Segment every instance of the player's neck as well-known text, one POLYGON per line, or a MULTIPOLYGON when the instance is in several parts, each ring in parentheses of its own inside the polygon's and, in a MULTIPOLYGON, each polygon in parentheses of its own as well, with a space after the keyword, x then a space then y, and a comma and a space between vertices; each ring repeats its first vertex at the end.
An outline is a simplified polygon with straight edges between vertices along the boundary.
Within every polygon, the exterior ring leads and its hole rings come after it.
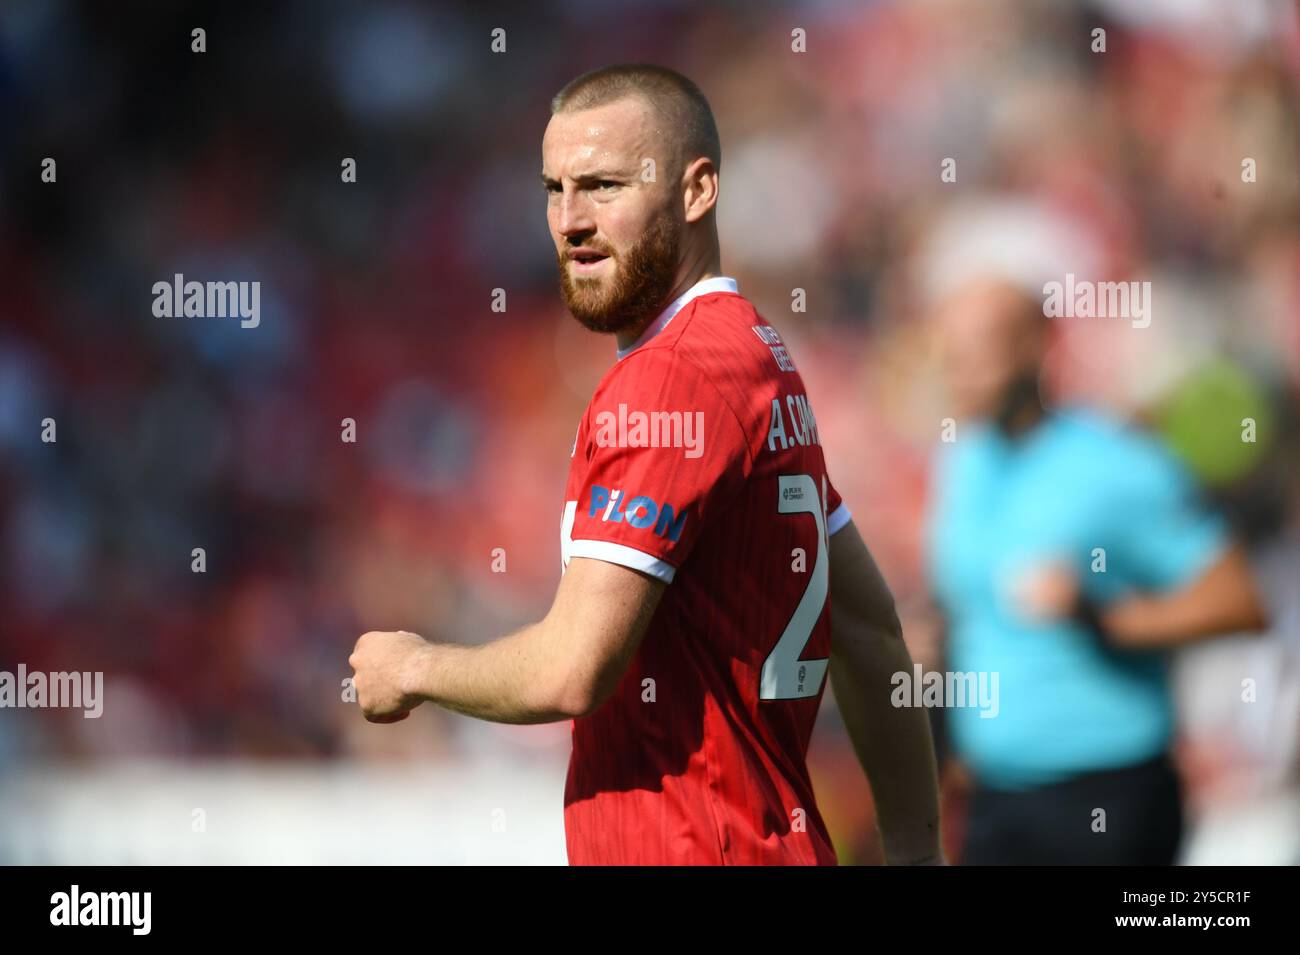
POLYGON ((659 312, 629 329, 620 330, 616 335, 617 348, 624 350, 639 340, 642 335, 662 314, 663 310, 688 290, 701 281, 721 276, 719 264, 715 261, 708 263, 704 263, 689 271, 674 287, 666 297, 659 312))
POLYGON ((1015 440, 1022 438, 1046 418, 1049 409, 1041 398, 1036 380, 1023 382, 1014 391, 1000 412, 995 416, 994 423, 1006 437, 1015 440))

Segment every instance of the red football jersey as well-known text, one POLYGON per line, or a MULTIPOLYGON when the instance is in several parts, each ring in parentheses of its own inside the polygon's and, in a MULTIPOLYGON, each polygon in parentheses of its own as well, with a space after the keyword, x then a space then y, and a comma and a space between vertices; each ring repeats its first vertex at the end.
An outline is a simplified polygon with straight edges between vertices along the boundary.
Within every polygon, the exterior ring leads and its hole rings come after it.
POLYGON ((564 565, 574 556, 604 560, 637 569, 669 583, 642 643, 613 695, 594 714, 572 721, 573 747, 565 790, 566 839, 570 864, 836 864, 836 857, 815 802, 805 757, 826 680, 830 649, 828 537, 851 519, 828 479, 817 428, 801 379, 778 334, 736 290, 734 279, 720 277, 703 280, 671 304, 603 377, 579 426, 567 484, 561 534, 564 565))

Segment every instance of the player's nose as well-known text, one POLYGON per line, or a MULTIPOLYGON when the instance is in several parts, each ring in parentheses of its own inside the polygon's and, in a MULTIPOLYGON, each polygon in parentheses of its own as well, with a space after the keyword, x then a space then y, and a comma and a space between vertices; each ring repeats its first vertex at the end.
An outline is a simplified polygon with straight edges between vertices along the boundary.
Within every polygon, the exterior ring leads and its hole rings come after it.
POLYGON ((558 202, 556 230, 562 237, 571 238, 595 232, 595 225, 589 205, 582 195, 576 191, 565 191, 558 202))

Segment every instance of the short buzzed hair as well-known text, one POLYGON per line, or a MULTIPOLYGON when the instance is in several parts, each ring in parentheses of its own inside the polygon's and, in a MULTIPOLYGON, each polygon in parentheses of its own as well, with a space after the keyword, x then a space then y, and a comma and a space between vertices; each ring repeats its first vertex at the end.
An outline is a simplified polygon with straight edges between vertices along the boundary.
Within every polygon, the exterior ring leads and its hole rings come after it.
POLYGON ((667 129, 678 132, 683 167, 697 157, 706 156, 720 170, 721 151, 720 140, 712 111, 705 96, 690 79, 669 68, 647 63, 628 63, 608 66, 582 74, 565 85, 552 99, 551 112, 555 114, 599 107, 629 96, 639 96, 647 100, 666 123, 667 129))

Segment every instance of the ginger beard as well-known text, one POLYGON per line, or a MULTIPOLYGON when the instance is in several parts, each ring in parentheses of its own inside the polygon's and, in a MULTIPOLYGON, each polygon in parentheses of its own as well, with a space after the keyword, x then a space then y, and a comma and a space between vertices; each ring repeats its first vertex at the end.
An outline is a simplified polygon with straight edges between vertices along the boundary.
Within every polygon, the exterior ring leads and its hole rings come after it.
POLYGON ((649 321, 668 304, 667 299, 674 286, 679 254, 679 238, 675 225, 667 215, 656 220, 626 253, 615 253, 607 247, 586 242, 580 243, 609 255, 615 267, 612 277, 574 278, 571 274, 567 247, 558 254, 561 290, 565 305, 577 320, 590 330, 603 333, 615 333, 649 321))

